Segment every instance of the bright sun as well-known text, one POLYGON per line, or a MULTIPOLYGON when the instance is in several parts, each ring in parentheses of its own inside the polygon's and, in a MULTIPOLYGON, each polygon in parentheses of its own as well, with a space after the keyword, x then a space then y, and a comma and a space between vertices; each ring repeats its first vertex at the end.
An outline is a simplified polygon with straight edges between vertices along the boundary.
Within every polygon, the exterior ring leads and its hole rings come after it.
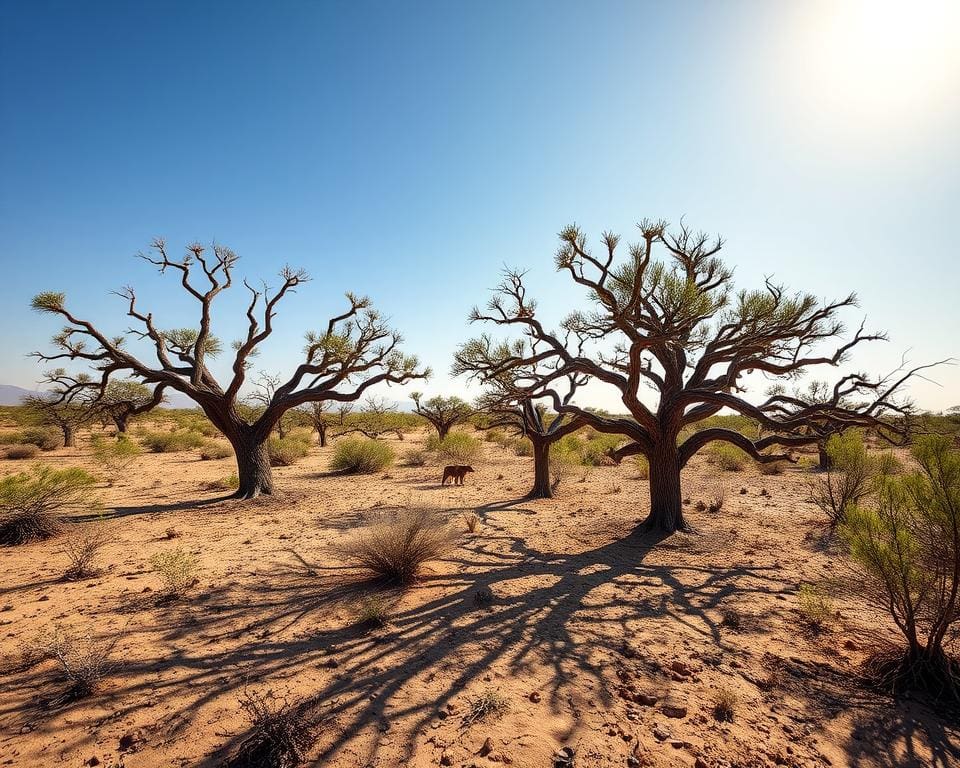
POLYGON ((824 127, 847 129, 879 124, 890 129, 911 129, 935 119, 939 113, 954 106, 960 96, 960 0, 919 0, 915 2, 888 0, 832 0, 806 5, 794 38, 791 79, 804 109, 813 109, 813 118, 824 127))

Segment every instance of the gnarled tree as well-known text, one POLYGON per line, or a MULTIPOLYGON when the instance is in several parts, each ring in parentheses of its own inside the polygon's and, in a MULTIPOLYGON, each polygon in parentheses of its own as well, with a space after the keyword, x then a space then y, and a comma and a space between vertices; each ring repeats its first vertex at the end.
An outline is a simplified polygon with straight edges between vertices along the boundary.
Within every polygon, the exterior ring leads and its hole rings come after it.
POLYGON ((418 392, 414 392, 410 394, 414 404, 414 411, 432 424, 437 431, 440 439, 443 440, 447 435, 452 427, 469 419, 475 413, 468 403, 456 396, 449 397, 435 396, 427 400, 423 400, 423 395, 418 392))
POLYGON ((696 452, 713 441, 723 441, 738 446, 760 463, 794 459, 789 448, 816 443, 825 429, 831 432, 857 426, 874 427, 894 440, 899 426, 884 416, 901 414, 907 406, 894 400, 895 394, 917 369, 874 379, 863 373, 844 374, 824 397, 814 400, 776 390, 755 404, 744 397, 745 375, 756 371, 773 378, 793 379, 818 366, 838 366, 857 345, 886 337, 859 329, 846 341, 839 314, 856 304, 855 294, 825 303, 808 294, 793 294, 768 279, 761 290, 734 292, 731 272, 717 256, 723 243, 683 227, 671 234, 664 222, 641 222, 641 240, 629 247, 627 258, 618 258, 619 235, 604 233, 601 253, 593 254, 583 233, 575 225, 562 230, 555 265, 586 290, 594 309, 571 312, 556 331, 549 330, 537 315, 535 302, 528 298, 523 273, 509 271, 484 311, 474 309, 471 320, 516 327, 530 340, 524 353, 508 356, 493 373, 538 366, 522 386, 550 397, 555 412, 577 417, 600 431, 621 433, 630 441, 613 454, 617 460, 634 453, 646 456, 650 471, 650 511, 643 527, 670 532, 686 527, 681 504, 681 470, 696 452), (571 375, 584 376, 615 389, 630 417, 606 417, 564 399, 562 380, 571 375), (705 428, 680 441, 681 431, 725 409, 754 419, 766 434, 754 439, 727 428, 705 428), (648 405, 641 396, 648 389, 657 401, 648 405))
MULTIPOLYGON (((119 434, 126 433, 130 418, 146 413, 164 402, 164 393, 161 387, 151 388, 140 382, 129 380, 111 380, 101 394, 98 392, 96 407, 100 413, 112 420, 119 434)), ((99 384, 94 385, 99 391, 99 384)))
POLYGON ((26 396, 22 401, 22 405, 30 416, 42 425, 56 428, 61 431, 64 447, 75 447, 76 432, 83 426, 94 420, 98 415, 93 392, 88 388, 89 378, 83 374, 72 376, 63 369, 48 371, 44 376, 43 382, 54 388, 42 394, 26 396))
POLYGON ((275 388, 269 401, 255 418, 244 419, 240 396, 246 380, 250 358, 273 332, 278 304, 308 279, 306 272, 285 267, 280 274, 281 283, 275 292, 243 283, 251 295, 246 310, 246 333, 235 343, 231 371, 225 384, 220 383, 207 363, 223 347, 212 332, 212 314, 216 297, 232 286, 237 254, 222 246, 214 246, 211 253, 196 243, 179 260, 169 257, 163 240, 156 240, 150 253, 140 255, 163 273, 174 273, 184 291, 196 301, 199 316, 196 327, 165 331, 158 327, 152 313, 139 309, 134 289, 127 287, 120 292, 137 327, 113 338, 66 308, 64 293, 42 293, 33 299, 33 309, 63 317, 68 325, 54 339, 56 352, 36 355, 43 360, 80 360, 92 365, 100 373, 100 385, 105 391, 113 375, 127 375, 157 390, 177 390, 194 400, 231 443, 236 454, 240 484, 235 496, 249 499, 274 490, 266 442, 278 419, 288 410, 315 401, 353 402, 376 384, 404 383, 425 377, 430 372, 420 369, 417 359, 400 352, 401 335, 391 330, 366 298, 347 293, 347 309, 328 320, 323 331, 307 334, 303 358, 289 378, 275 388), (143 342, 155 360, 134 353, 128 342, 143 342))
MULTIPOLYGON (((457 351, 452 371, 454 375, 465 375, 484 384, 486 389, 477 401, 477 411, 490 417, 488 426, 498 426, 510 428, 529 439, 533 448, 534 480, 527 498, 553 498, 553 492, 550 473, 550 449, 557 441, 581 428, 585 423, 575 415, 550 410, 540 398, 547 398, 526 385, 536 378, 536 364, 514 368, 504 364, 509 360, 525 356, 525 344, 523 340, 495 343, 490 336, 484 335, 463 344, 457 351)), ((587 381, 587 377, 572 374, 567 377, 563 403, 570 403, 578 388, 587 381)))

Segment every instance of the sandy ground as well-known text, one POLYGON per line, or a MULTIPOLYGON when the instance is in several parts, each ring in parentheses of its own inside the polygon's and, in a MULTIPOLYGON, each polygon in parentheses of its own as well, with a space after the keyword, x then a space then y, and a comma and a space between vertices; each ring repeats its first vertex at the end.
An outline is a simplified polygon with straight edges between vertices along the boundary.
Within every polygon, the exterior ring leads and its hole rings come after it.
MULTIPOLYGON (((820 633, 806 628, 796 609, 799 583, 841 577, 845 566, 821 535, 820 514, 805 498, 810 473, 797 467, 780 476, 721 472, 698 457, 684 475, 688 519, 697 531, 658 540, 630 534, 647 509, 646 484, 630 465, 596 468, 567 480, 556 500, 523 501, 532 476, 531 461, 485 443, 484 457, 463 488, 440 487, 438 467, 394 467, 385 476, 345 477, 326 474, 331 448, 317 449, 296 466, 274 470, 280 494, 248 503, 225 501, 204 484, 234 472, 232 460, 200 461, 196 452, 142 456, 122 482, 103 488, 104 514, 98 519, 73 518, 73 525, 102 526, 111 532, 98 577, 75 582, 61 580, 66 561, 57 540, 0 551, 0 647, 8 662, 0 686, 0 764, 22 766, 218 766, 247 732, 239 701, 242 692, 271 690, 293 702, 313 701, 321 718, 310 764, 338 766, 552 766, 558 748, 572 748, 575 766, 960 766, 960 726, 912 701, 896 702, 868 690, 858 681, 858 664, 886 625, 868 610, 839 598, 836 618, 820 633), (374 509, 413 504, 444 510, 461 532, 455 548, 404 595, 393 595, 389 625, 372 631, 355 622, 356 590, 334 547, 374 509), (100 692, 85 700, 56 703, 64 684, 51 660, 25 670, 12 662, 31 640, 55 623, 99 636, 121 633, 114 667, 100 692), (200 559, 200 581, 183 601, 158 601, 160 582, 148 563, 152 553, 182 545, 200 559), (492 691, 505 697, 509 710, 476 723, 464 723, 473 701, 492 691), (713 700, 722 689, 737 697, 733 722, 716 721, 713 700), (724 508, 718 515, 694 509, 719 486, 727 490, 724 508), (483 520, 476 533, 468 534, 461 515, 475 510, 483 520), (739 628, 723 625, 725 611, 740 614, 739 628), (476 600, 488 588, 493 602, 476 600)), ((51 465, 96 468, 82 446, 43 455, 51 465)), ((394 444, 401 452, 423 441, 423 433, 394 444)), ((0 473, 21 468, 21 462, 1 461, 0 473)))

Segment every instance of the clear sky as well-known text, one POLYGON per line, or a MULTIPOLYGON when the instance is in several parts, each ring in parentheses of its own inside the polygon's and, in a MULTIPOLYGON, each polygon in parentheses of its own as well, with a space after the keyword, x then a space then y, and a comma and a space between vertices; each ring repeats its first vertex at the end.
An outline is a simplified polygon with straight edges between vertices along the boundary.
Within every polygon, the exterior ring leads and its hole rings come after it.
MULTIPOLYGON (((484 301, 503 264, 526 267, 550 325, 579 300, 579 292, 551 267, 558 229, 574 220, 595 238, 607 227, 630 237, 637 219, 657 216, 723 234, 740 284, 755 288, 769 274, 795 288, 830 297, 856 289, 870 325, 889 330, 892 341, 858 355, 857 367, 876 371, 897 365, 905 349, 916 363, 960 354, 960 273, 955 234, 960 215, 960 4, 953 2, 556 2, 66 2, 10 1, 0 4, 0 383, 33 386, 41 370, 25 353, 41 347, 59 325, 27 309, 32 294, 62 289, 75 312, 122 332, 122 303, 108 291, 132 283, 166 328, 188 324, 188 302, 133 254, 162 234, 175 252, 192 240, 226 243, 241 255, 240 275, 270 279, 284 263, 306 267, 314 277, 284 308, 260 367, 289 372, 306 329, 321 327, 347 289, 369 294, 406 337, 406 346, 438 372, 426 391, 458 392, 447 373, 456 344, 473 333, 464 320, 471 305, 484 301)), ((911 390, 921 404, 935 410, 960 403, 960 368, 954 367, 911 390)), ((222 305, 215 331, 226 340, 239 336, 241 291, 222 305)))

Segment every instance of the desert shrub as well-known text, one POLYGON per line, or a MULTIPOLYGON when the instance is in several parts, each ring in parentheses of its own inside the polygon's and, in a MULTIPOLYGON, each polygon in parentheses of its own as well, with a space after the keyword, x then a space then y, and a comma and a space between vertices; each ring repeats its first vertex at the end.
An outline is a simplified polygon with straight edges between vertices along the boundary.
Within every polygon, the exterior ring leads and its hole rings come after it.
POLYGON ((427 455, 425 451, 417 449, 411 449, 405 453, 403 463, 405 466, 418 467, 424 466, 427 462, 427 455))
POLYGON ((441 463, 458 464, 468 464, 474 462, 481 452, 481 442, 476 438, 471 436, 464 432, 449 432, 446 437, 439 441, 434 449, 441 463))
POLYGON ((568 477, 579 463, 579 457, 576 452, 557 443, 550 451, 548 464, 551 481, 550 483, 551 491, 556 492, 564 479, 568 477))
POLYGON ((726 442, 717 441, 710 444, 708 451, 708 461, 725 471, 734 472, 743 471, 747 465, 749 458, 747 454, 741 449, 736 446, 726 442))
POLYGON ((949 436, 931 435, 917 439, 912 453, 920 468, 902 476, 881 476, 874 505, 852 507, 841 530, 849 545, 851 557, 858 576, 851 584, 866 600, 888 613, 904 638, 906 647, 878 669, 884 683, 895 689, 915 686, 960 702, 960 661, 950 658, 944 644, 957 637, 957 626, 960 622, 960 452, 951 447, 949 436))
POLYGON ((371 576, 390 582, 409 584, 415 580, 424 564, 440 557, 452 544, 453 534, 446 522, 428 510, 416 509, 385 515, 357 532, 350 541, 340 547, 339 551, 349 561, 371 576))
POLYGON ((0 433, 0 446, 4 446, 14 444, 18 444, 23 442, 21 432, 7 432, 3 433, 0 433))
POLYGON ((69 563, 63 577, 70 580, 76 580, 88 577, 95 574, 98 570, 95 565, 95 561, 100 551, 107 542, 107 537, 102 531, 96 530, 80 531, 70 536, 64 544, 63 551, 69 563))
POLYGON ((711 492, 708 498, 705 509, 711 513, 719 513, 723 508, 726 497, 726 489, 718 486, 711 492))
POLYGON ((181 547, 156 553, 150 559, 151 567, 160 577, 168 594, 172 596, 182 596, 195 583, 198 566, 196 557, 181 547))
POLYGON ((821 629, 828 623, 834 612, 834 604, 832 598, 817 586, 810 584, 803 584, 798 591, 798 610, 803 620, 810 626, 816 629, 821 629))
POLYGON ((59 514, 68 508, 84 504, 93 506, 98 502, 90 489, 96 484, 96 478, 77 468, 57 470, 38 464, 29 471, 10 475, 0 478, 0 544, 9 546, 50 538, 63 530, 59 514))
POLYGON ((638 479, 649 479, 649 463, 646 457, 641 454, 638 454, 633 457, 633 462, 636 472, 635 477, 638 479))
POLYGON ((111 656, 119 640, 119 634, 100 639, 88 634, 82 634, 55 626, 49 635, 40 641, 42 655, 55 660, 69 684, 67 698, 79 698, 96 692, 105 677, 116 666, 111 656))
POLYGON ((496 717, 500 717, 510 709, 509 700, 496 689, 487 689, 480 694, 472 698, 469 702, 467 711, 463 718, 464 726, 467 726, 496 717))
POLYGON ((529 457, 533 455, 533 446, 531 441, 528 438, 523 437, 512 439, 506 447, 510 447, 518 457, 529 457))
POLYGON ((250 724, 247 735, 242 739, 235 753, 225 762, 226 768, 292 768, 301 764, 312 741, 311 732, 314 726, 299 709, 280 699, 271 691, 261 694, 245 690, 240 699, 240 705, 250 724))
POLYGON ((738 698, 735 692, 726 688, 719 688, 714 695, 712 712, 715 719, 722 722, 733 722, 736 707, 738 702, 738 698))
POLYGON ((468 533, 474 533, 477 531, 480 521, 480 517, 475 513, 469 513, 464 515, 464 520, 468 533))
POLYGON ((200 449, 200 456, 201 460, 214 460, 225 459, 233 456, 234 454, 232 447, 227 442, 210 440, 206 442, 200 449))
POLYGON ((487 430, 484 435, 484 440, 488 442, 501 443, 505 440, 505 433, 499 429, 493 428, 487 430))
POLYGON ((581 463, 588 466, 602 466, 610 464, 612 460, 608 455, 610 451, 616 449, 623 441, 623 437, 619 435, 607 434, 592 432, 590 437, 585 440, 583 448, 580 454, 581 463))
POLYGON ((788 461, 782 461, 764 462, 757 462, 757 467, 761 474, 766 475, 780 475, 784 473, 788 465, 788 461))
POLYGON ((39 456, 40 450, 37 446, 30 444, 15 444, 7 447, 3 452, 5 458, 12 460, 25 460, 34 459, 39 456))
POLYGON ((293 436, 283 438, 271 437, 268 441, 268 447, 269 459, 271 466, 291 466, 309 454, 310 443, 293 436))
POLYGON ((63 441, 61 433, 57 430, 39 427, 34 427, 25 429, 19 435, 21 443, 31 444, 36 446, 41 450, 46 452, 54 450, 62 446, 63 441))
POLYGON ((142 452, 140 446, 128 439, 125 435, 121 435, 117 440, 107 440, 100 436, 94 436, 92 443, 93 455, 101 471, 111 485, 126 473, 142 452))
POLYGON ((882 476, 897 475, 901 474, 905 471, 905 467, 902 461, 893 453, 889 451, 883 451, 876 456, 875 461, 875 466, 877 474, 882 476))
POLYGON ((206 439, 199 432, 178 430, 167 432, 144 431, 140 439, 148 450, 155 453, 181 452, 201 447, 206 439))
POLYGON ((843 523, 849 509, 858 504, 870 493, 877 470, 876 462, 869 457, 860 435, 857 431, 851 430, 842 434, 832 435, 826 443, 826 452, 830 461, 830 467, 819 478, 810 485, 810 500, 820 508, 828 517, 832 526, 843 523))
POLYGON ((366 474, 377 472, 391 465, 394 460, 394 451, 389 445, 373 439, 363 438, 351 438, 338 441, 331 459, 331 468, 336 471, 366 474))
POLYGON ((357 624, 369 626, 380 627, 387 624, 390 608, 390 603, 385 597, 378 595, 369 595, 362 598, 356 607, 357 624))
POLYGON ((221 491, 234 490, 238 490, 240 483, 237 473, 232 474, 206 483, 205 487, 209 490, 221 491))

